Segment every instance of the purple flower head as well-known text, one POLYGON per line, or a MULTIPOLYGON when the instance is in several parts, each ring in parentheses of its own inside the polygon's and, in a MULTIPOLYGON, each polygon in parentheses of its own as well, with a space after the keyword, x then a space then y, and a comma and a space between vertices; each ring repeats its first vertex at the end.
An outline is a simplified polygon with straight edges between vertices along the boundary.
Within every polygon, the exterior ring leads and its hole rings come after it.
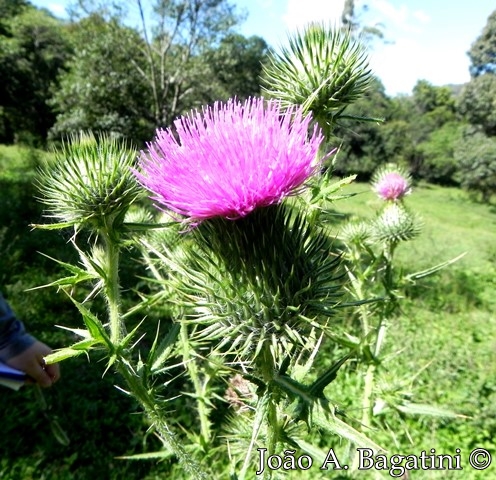
POLYGON ((395 201, 410 193, 411 189, 407 178, 398 172, 392 171, 382 173, 374 183, 374 190, 382 199, 395 201))
POLYGON ((202 113, 194 112, 175 121, 175 133, 170 129, 157 131, 155 140, 148 144, 148 151, 140 154, 140 172, 134 173, 142 185, 153 193, 152 198, 164 207, 187 217, 196 222, 218 216, 235 219, 245 216, 258 207, 266 206, 279 202, 304 183, 316 168, 318 149, 323 137, 316 127, 309 137, 310 116, 303 116, 301 108, 295 107, 284 111, 276 101, 266 102, 262 98, 244 101, 230 100, 226 103, 215 103, 213 107, 204 108, 202 113))

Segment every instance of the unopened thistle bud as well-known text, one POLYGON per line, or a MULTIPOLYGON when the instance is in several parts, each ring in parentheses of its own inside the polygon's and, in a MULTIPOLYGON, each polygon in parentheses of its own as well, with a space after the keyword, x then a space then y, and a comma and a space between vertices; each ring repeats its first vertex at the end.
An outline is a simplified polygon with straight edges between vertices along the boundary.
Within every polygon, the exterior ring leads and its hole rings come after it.
POLYGON ((338 237, 347 244, 351 244, 359 246, 368 243, 370 239, 372 232, 370 225, 364 222, 348 222, 342 229, 338 237))
POLYGON ((131 170, 136 158, 136 152, 120 141, 107 135, 95 136, 91 133, 80 133, 70 137, 69 141, 63 144, 60 150, 54 150, 55 162, 47 162, 40 174, 38 184, 42 200, 48 208, 48 217, 55 219, 59 228, 71 226, 85 226, 93 229, 104 228, 115 228, 122 223, 129 206, 141 195, 142 190, 133 175, 131 170))
POLYGON ((405 206, 400 203, 395 202, 386 205, 385 207, 373 223, 374 236, 380 241, 394 242, 405 241, 413 239, 420 233, 421 223, 416 215, 412 214, 405 206))
POLYGON ((352 38, 351 34, 340 29, 334 29, 319 23, 311 23, 301 31, 289 38, 289 47, 281 49, 280 53, 272 53, 265 65, 262 77, 263 87, 268 96, 282 100, 283 106, 302 105, 305 112, 312 112, 314 118, 325 132, 329 133, 344 109, 363 95, 371 82, 371 75, 364 47, 352 38))

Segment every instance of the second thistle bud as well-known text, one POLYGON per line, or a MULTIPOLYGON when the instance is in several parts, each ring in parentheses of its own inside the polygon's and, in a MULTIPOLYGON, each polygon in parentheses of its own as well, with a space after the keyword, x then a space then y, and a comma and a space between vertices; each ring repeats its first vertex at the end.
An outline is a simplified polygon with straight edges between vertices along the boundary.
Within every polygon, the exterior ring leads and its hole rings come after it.
POLYGON ((374 236, 380 241, 397 242, 410 240, 417 236, 420 232, 420 222, 416 215, 412 214, 405 206, 399 203, 389 203, 381 212, 373 223, 373 228, 374 236))
POLYGON ((71 226, 85 226, 92 229, 107 228, 117 228, 122 221, 129 207, 141 194, 142 190, 133 175, 131 170, 136 158, 136 152, 114 138, 103 135, 96 137, 90 133, 81 133, 72 137, 59 150, 54 150, 55 162, 47 163, 41 172, 38 182, 43 201, 48 208, 48 216, 56 220, 60 228, 71 226))

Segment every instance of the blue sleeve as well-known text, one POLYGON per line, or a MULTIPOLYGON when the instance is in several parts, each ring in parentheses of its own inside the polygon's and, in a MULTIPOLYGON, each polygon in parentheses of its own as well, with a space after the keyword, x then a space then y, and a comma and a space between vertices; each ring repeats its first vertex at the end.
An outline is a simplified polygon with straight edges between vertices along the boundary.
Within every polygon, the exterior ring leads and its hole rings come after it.
POLYGON ((35 339, 25 331, 23 323, 19 320, 16 317, 9 305, 0 292, 0 361, 6 362, 11 358, 21 353, 34 343, 35 339))

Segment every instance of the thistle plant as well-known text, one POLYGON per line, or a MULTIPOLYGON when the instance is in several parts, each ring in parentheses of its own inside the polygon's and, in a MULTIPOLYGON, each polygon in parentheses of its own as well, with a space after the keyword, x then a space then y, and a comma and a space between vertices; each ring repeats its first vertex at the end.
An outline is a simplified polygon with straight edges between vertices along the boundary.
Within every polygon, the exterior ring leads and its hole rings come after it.
POLYGON ((56 222, 37 227, 53 229, 72 227, 75 231, 70 240, 80 257, 81 266, 58 262, 73 274, 68 277, 62 278, 48 285, 64 289, 81 313, 86 329, 68 329, 82 339, 69 347, 64 348, 47 357, 46 362, 56 362, 98 349, 104 351, 108 361, 108 368, 114 366, 124 379, 126 389, 132 392, 150 419, 164 443, 176 454, 190 473, 196 478, 203 478, 202 473, 174 437, 156 399, 147 386, 131 347, 136 338, 137 328, 127 333, 124 314, 121 310, 121 292, 119 276, 120 253, 129 239, 129 230, 124 221, 127 212, 143 193, 131 172, 137 153, 116 139, 105 135, 96 136, 91 133, 81 133, 74 136, 55 153, 55 161, 44 166, 39 176, 39 188, 42 200, 48 207, 47 216, 56 222), (107 303, 107 319, 103 321, 87 307, 73 298, 70 292, 75 286, 89 281, 93 289, 86 300, 99 293, 107 303), (86 230, 93 240, 82 247, 78 245, 79 233, 86 230))
MULTIPOLYGON (((359 342, 339 341, 335 327, 342 308, 356 308, 362 320, 363 339, 373 337, 367 285, 378 280, 371 272, 380 266, 380 281, 387 294, 380 310, 374 358, 379 356, 386 324, 392 316, 396 299, 392 258, 397 244, 417 234, 416 220, 402 203, 406 185, 390 172, 377 183, 387 206, 373 224, 350 228, 349 250, 339 252, 332 233, 315 212, 325 211, 329 201, 349 179, 331 184, 329 171, 325 166, 330 131, 349 105, 366 90, 370 77, 363 49, 348 33, 313 24, 290 40, 290 47, 274 57, 266 70, 266 92, 275 99, 219 102, 179 118, 170 128, 157 130, 156 137, 139 154, 111 137, 80 134, 71 138, 40 173, 40 193, 51 222, 43 228, 73 228, 72 242, 81 259, 77 266, 60 262, 71 274, 50 284, 67 292, 82 315, 85 328, 71 329, 82 340, 49 356, 48 361, 56 361, 100 349, 122 378, 122 388, 137 399, 168 451, 175 455, 191 478, 220 478, 218 452, 223 451, 231 478, 248 478, 257 446, 265 447, 269 456, 291 446, 322 459, 326 454, 306 440, 313 425, 378 451, 380 447, 342 419, 325 392, 349 358, 361 358, 365 347, 359 342), (140 251, 147 286, 131 308, 125 308, 120 276, 122 253, 132 249, 140 251), (219 425, 213 410, 234 378, 250 392, 240 401, 247 407, 219 425), (150 332, 147 318, 137 324, 129 320, 154 310, 167 311, 166 328, 155 326, 156 334, 148 349, 138 341, 150 332), (178 406, 169 390, 171 378, 181 378, 180 408, 200 425, 185 425, 168 411, 178 406), (370 241, 384 245, 368 270, 360 274, 342 261, 351 259, 363 268, 361 248, 371 255, 370 241), (325 340, 336 342, 337 356, 327 368, 318 368, 321 346, 325 340), (92 311, 92 300, 100 295, 108 306, 105 314, 92 311), (154 209, 143 198, 146 191, 154 204, 154 209), (354 295, 352 301, 344 301, 348 290, 354 295), (85 299, 77 299, 84 285, 85 299)), ((372 393, 364 395, 365 411, 371 411, 372 393)), ((263 477, 270 478, 274 472, 267 468, 263 477)))
POLYGON ((420 234, 422 223, 418 215, 412 212, 405 203, 405 197, 412 192, 410 175, 402 168, 392 163, 379 168, 372 178, 372 190, 383 203, 374 217, 369 221, 352 221, 345 224, 338 237, 343 241, 343 256, 347 264, 347 271, 350 281, 347 287, 352 298, 376 298, 377 302, 361 305, 355 313, 359 324, 357 337, 361 345, 361 355, 360 362, 365 368, 361 406, 362 412, 361 424, 363 429, 368 430, 377 426, 374 417, 381 414, 387 408, 404 413, 423 413, 442 416, 457 416, 453 413, 434 407, 427 408, 414 404, 400 395, 391 394, 387 387, 381 386, 380 373, 385 359, 383 351, 387 336, 387 331, 395 322, 401 314, 401 299, 403 287, 438 271, 461 258, 459 257, 442 263, 424 271, 407 274, 396 267, 395 254, 398 246, 413 239, 420 234))

